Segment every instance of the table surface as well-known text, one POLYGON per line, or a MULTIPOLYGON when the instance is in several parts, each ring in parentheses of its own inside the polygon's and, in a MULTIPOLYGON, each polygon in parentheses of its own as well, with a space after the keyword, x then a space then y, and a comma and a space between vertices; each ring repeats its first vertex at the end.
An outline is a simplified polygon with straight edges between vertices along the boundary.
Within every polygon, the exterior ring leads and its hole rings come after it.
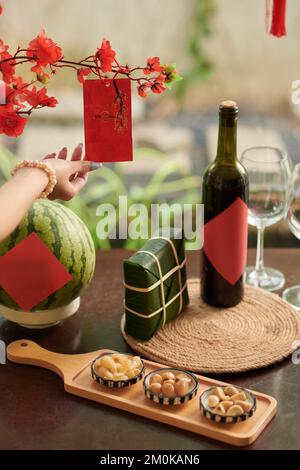
MULTIPOLYGON (((227 449, 231 446, 183 431, 90 401, 67 394, 64 390, 60 377, 50 371, 32 366, 24 366, 9 363, 0 366, 0 449, 158 449, 182 450, 187 449, 227 449)), ((26 338, 34 340, 46 348, 61 353, 82 353, 104 348, 109 348, 125 352, 129 350, 121 336, 119 326, 122 309, 123 292, 122 277, 122 260, 131 254, 123 250, 114 250, 109 252, 98 252, 96 272, 92 283, 83 295, 80 309, 77 314, 55 327, 37 331, 26 329, 0 318, 0 338, 7 344, 16 339, 26 338)), ((274 396, 278 401, 279 410, 277 415, 250 449, 300 449, 300 410, 299 406, 300 388, 300 366, 292 365, 290 358, 277 365, 261 370, 240 374, 216 376, 215 377, 274 396)), ((300 249, 270 249, 265 251, 266 264, 281 269, 287 279, 286 286, 300 283, 300 249)), ((198 252, 188 252, 188 277, 199 277, 200 256, 198 252)), ((249 250, 248 261, 253 263, 255 255, 254 250, 249 250)))

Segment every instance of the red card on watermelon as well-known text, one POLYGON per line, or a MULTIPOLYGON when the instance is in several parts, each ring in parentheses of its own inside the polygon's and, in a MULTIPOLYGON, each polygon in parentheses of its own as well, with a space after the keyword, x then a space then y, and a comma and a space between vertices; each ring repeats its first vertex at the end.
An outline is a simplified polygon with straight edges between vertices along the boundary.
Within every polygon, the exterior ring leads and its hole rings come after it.
POLYGON ((84 99, 84 113, 85 145, 86 159, 90 161, 99 162, 106 162, 129 161, 133 160, 132 141, 131 91, 131 84, 130 79, 108 79, 86 80, 83 87, 84 99))
POLYGON ((23 310, 28 311, 69 282, 72 280, 72 276, 50 250, 44 242, 40 239, 36 233, 33 232, 20 242, 13 248, 4 255, 0 257, 0 285, 7 293, 23 310))

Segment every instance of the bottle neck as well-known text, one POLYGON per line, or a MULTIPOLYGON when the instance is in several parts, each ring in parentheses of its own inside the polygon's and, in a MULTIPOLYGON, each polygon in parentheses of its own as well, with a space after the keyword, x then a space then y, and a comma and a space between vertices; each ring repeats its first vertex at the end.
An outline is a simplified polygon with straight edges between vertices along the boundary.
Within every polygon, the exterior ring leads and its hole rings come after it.
POLYGON ((237 162, 237 148, 236 150, 237 142, 237 114, 231 115, 220 113, 219 116, 219 128, 218 141, 216 161, 218 163, 233 165, 237 162))

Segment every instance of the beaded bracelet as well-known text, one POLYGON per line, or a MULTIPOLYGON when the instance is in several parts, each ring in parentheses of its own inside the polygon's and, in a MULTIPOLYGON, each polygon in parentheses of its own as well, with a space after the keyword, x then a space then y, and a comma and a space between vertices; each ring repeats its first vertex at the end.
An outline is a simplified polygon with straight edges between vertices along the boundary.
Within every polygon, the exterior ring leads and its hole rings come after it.
POLYGON ((14 169, 13 169, 11 173, 12 177, 19 169, 26 167, 33 168, 37 168, 43 170, 47 175, 49 179, 49 181, 46 187, 39 197, 40 198, 47 198, 52 192, 57 183, 57 180, 55 170, 51 169, 47 164, 46 162, 42 161, 38 161, 24 160, 16 165, 14 169))

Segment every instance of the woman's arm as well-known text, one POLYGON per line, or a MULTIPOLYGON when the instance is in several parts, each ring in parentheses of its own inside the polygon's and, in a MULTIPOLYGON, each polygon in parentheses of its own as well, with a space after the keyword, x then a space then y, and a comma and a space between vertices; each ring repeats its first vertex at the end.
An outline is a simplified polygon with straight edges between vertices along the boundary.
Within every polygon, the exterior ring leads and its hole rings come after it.
MULTIPOLYGON (((42 169, 25 167, 18 170, 13 177, 0 188, 0 242, 4 240, 17 226, 33 203, 41 194, 49 182, 47 174, 42 169)), ((87 180, 87 173, 94 169, 99 168, 100 164, 91 163, 80 159, 82 155, 82 145, 80 144, 74 151, 72 157, 72 161, 66 161, 67 149, 63 148, 56 159, 54 154, 48 155, 45 159, 50 168, 54 169, 57 177, 57 184, 51 194, 50 199, 56 199, 69 200, 83 187, 87 180)))
POLYGON ((48 177, 45 172, 36 168, 22 168, 6 183, 0 188, 0 242, 10 234, 20 222, 32 204, 39 196, 46 186, 48 182, 48 177))

